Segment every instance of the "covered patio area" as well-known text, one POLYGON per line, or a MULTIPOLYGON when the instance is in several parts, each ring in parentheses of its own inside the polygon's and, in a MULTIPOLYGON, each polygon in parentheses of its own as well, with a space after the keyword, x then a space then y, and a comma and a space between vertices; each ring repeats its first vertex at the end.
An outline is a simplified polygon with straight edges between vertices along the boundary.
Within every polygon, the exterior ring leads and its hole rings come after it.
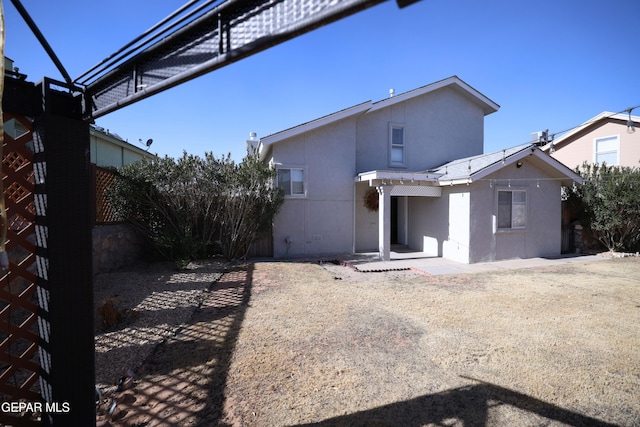
POLYGON ((365 248, 372 247, 374 238, 377 233, 378 259, 385 261, 395 259, 414 258, 418 253, 420 257, 434 256, 434 254, 429 254, 409 248, 410 242, 409 238, 410 230, 408 197, 417 197, 440 198, 442 194, 442 189, 437 182, 439 175, 419 172, 372 171, 359 174, 355 179, 356 183, 355 194, 356 200, 365 199, 370 192, 377 193, 377 204, 374 209, 367 205, 369 212, 357 202, 355 214, 356 227, 354 231, 355 253, 369 253, 365 248))

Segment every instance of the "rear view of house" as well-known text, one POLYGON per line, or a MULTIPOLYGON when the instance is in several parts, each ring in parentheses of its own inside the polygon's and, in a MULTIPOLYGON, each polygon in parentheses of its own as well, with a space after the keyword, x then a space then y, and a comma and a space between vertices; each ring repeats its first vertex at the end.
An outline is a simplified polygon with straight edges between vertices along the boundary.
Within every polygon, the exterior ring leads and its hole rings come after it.
POLYGON ((286 200, 273 225, 273 250, 275 258, 366 252, 379 252, 381 259, 389 259, 391 244, 401 244, 429 255, 446 257, 466 263, 511 258, 521 258, 560 254, 560 186, 580 182, 580 177, 533 145, 525 145, 487 155, 483 154, 484 136, 484 117, 497 111, 498 105, 456 76, 376 102, 369 101, 263 138, 256 143, 261 159, 278 169, 278 184, 285 192, 286 200))

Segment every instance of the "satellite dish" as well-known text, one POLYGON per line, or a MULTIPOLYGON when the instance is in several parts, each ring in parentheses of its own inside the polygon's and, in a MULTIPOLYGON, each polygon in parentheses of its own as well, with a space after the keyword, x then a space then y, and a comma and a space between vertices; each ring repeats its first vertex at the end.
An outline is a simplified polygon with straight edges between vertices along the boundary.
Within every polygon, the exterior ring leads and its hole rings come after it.
POLYGON ((148 139, 146 142, 146 146, 149 147, 152 145, 153 141, 153 139, 148 139))

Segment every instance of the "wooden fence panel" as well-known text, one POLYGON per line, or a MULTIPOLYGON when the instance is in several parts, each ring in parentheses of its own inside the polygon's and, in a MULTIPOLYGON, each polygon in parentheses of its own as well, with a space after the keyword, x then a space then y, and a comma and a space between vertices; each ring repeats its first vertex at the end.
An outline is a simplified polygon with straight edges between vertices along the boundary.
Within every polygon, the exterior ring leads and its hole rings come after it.
POLYGON ((122 219, 115 212, 113 207, 108 200, 108 192, 115 180, 117 172, 115 170, 107 169, 93 165, 92 166, 92 172, 94 197, 95 215, 95 224, 108 224, 122 222, 122 219))
MULTIPOLYGON (((10 263, 8 272, 1 272, 0 285, 0 401, 16 401, 20 399, 33 402, 41 400, 38 380, 40 375, 37 290, 37 274, 35 262, 35 221, 32 123, 27 117, 4 113, 3 120, 5 127, 4 139, 2 164, 4 191, 8 222, 6 249, 8 253, 10 263)), ((11 425, 15 425, 18 414, 13 414, 2 411, 0 415, 0 423, 11 425)), ((21 418, 17 425, 40 425, 32 420, 21 418)))

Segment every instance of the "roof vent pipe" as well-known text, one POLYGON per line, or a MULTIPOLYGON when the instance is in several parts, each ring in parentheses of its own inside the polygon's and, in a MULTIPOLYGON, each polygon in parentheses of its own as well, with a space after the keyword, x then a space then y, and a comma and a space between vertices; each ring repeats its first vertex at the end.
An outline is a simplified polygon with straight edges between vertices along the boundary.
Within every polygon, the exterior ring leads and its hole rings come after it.
POLYGON ((394 96, 395 92, 396 91, 392 88, 390 89, 389 90, 389 96, 390 98, 394 96))

